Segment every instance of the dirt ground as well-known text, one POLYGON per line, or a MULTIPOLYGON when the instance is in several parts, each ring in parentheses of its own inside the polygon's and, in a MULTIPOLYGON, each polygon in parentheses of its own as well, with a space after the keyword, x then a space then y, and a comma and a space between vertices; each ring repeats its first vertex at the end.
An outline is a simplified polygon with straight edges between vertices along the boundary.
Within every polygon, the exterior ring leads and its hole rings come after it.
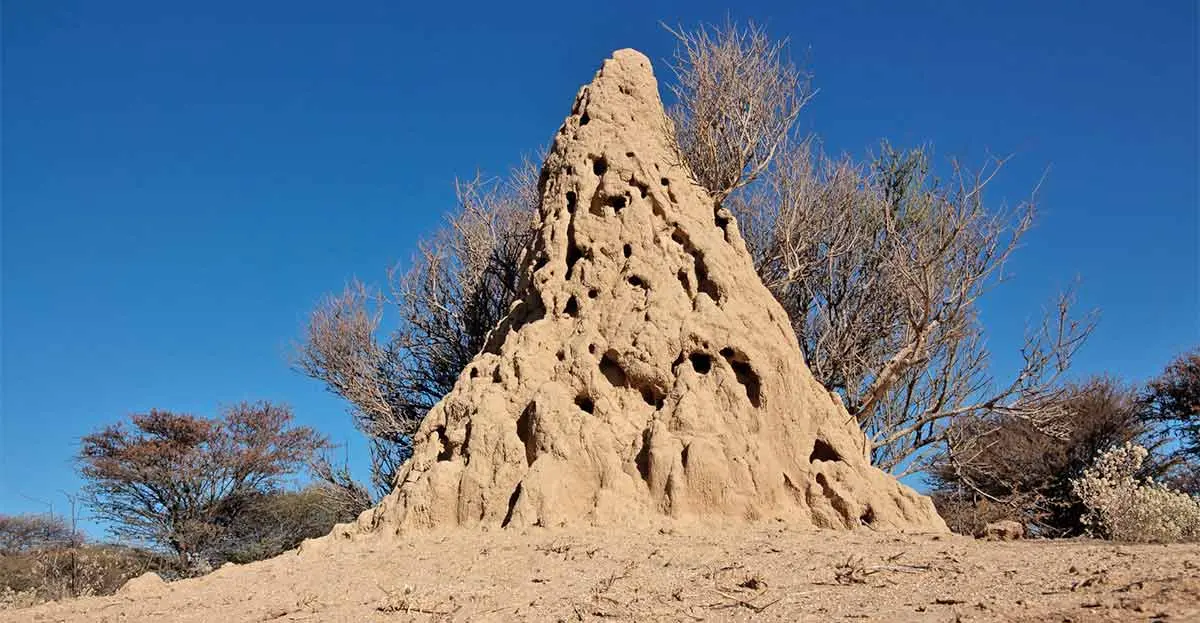
POLYGON ((987 542, 951 535, 902 535, 868 532, 840 533, 762 526, 695 527, 634 531, 599 529, 461 532, 337 542, 325 539, 271 560, 244 566, 228 566, 204 577, 109 597, 81 599, 0 613, 0 621, 181 621, 204 622, 379 621, 1034 621, 1200 621, 1200 545, 1119 545, 1091 540, 987 542))

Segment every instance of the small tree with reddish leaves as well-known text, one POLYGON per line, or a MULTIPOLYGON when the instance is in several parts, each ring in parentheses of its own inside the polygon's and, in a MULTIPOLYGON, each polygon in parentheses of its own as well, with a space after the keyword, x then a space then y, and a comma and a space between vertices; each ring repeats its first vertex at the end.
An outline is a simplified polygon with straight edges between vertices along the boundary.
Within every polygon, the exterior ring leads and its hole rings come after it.
POLYGON ((176 555, 182 568, 190 567, 221 536, 232 510, 245 498, 277 489, 281 479, 309 463, 317 452, 328 447, 326 439, 310 428, 292 426, 293 416, 289 407, 262 402, 237 404, 212 419, 157 410, 131 416, 131 427, 124 421, 83 437, 78 458, 87 485, 88 503, 98 518, 109 522, 113 536, 129 538, 161 547, 176 555))

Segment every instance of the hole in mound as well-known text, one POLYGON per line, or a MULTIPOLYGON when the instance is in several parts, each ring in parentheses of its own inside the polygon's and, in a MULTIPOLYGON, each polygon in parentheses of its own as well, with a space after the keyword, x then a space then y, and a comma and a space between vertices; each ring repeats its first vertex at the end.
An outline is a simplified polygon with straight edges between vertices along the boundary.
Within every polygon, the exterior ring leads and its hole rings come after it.
POLYGON ((479 373, 478 369, 476 368, 471 368, 470 372, 469 373, 470 378, 477 378, 479 373))
POLYGON ((672 233, 671 239, 675 242, 682 246, 687 247, 687 239, 681 230, 677 229, 672 233))
POLYGON ((596 344, 592 343, 594 344, 589 344, 588 349, 589 353, 594 355, 596 351, 596 344))
POLYGON ((722 208, 716 208, 714 211, 714 219, 716 224, 723 232, 728 233, 726 229, 730 221, 728 217, 724 212, 722 208))
POLYGON ((501 524, 502 528, 506 527, 511 522, 515 507, 518 503, 522 487, 521 483, 518 483, 510 497, 508 503, 507 513, 501 524))
POLYGON ((731 359, 735 356, 736 352, 732 347, 726 347, 720 350, 720 354, 727 359, 731 359))
POLYGON ((564 361, 565 359, 565 353, 562 349, 556 352, 556 357, 558 361, 564 361))
POLYGON ((616 352, 610 350, 603 355, 600 364, 600 370, 608 382, 615 387, 625 387, 628 383, 628 376, 620 365, 616 359, 616 352))
POLYGON ((631 151, 629 151, 625 153, 625 156, 629 158, 633 158, 635 154, 631 151))
POLYGON ((818 484, 822 489, 824 494, 828 496, 830 492, 829 489, 829 485, 828 481, 826 477, 823 473, 818 473, 816 476, 816 480, 818 484))
POLYGON ((527 465, 532 465, 536 457, 536 449, 534 439, 535 428, 534 417, 535 408, 532 402, 523 411, 517 422, 517 434, 524 446, 527 461, 527 465))
POLYGON ((662 408, 664 400, 664 398, 655 387, 643 387, 640 391, 641 397, 646 404, 653 407, 657 410, 662 408))
POLYGON ((567 209, 568 213, 574 213, 576 209, 577 203, 577 194, 573 191, 569 191, 566 193, 567 209))
POLYGON ((445 433, 445 427, 437 427, 437 433, 441 449, 437 457, 437 461, 449 461, 452 457, 453 453, 448 439, 445 433))
POLYGON ((867 506, 867 507, 864 511, 860 517, 861 524, 868 526, 872 525, 876 519, 874 511, 871 506, 867 506))
POLYGON ((625 196, 616 196, 614 197, 609 197, 607 200, 607 204, 612 207, 613 207, 615 212, 618 212, 627 206, 627 200, 625 196))
POLYGON ((591 299, 596 299, 598 296, 598 290, 596 289, 590 289, 588 293, 588 298, 591 299))
POLYGON ((548 259, 544 256, 539 256, 535 262, 533 270, 536 271, 542 268, 548 263, 548 259))
POLYGON ((581 395, 576 398, 575 401, 576 405, 583 411, 589 414, 594 414, 594 401, 589 396, 581 395))
POLYGON ((688 446, 684 446, 681 452, 681 461, 682 467, 686 469, 688 466, 689 459, 689 455, 690 443, 688 446))
POLYGON ((694 353, 689 356, 693 369, 700 374, 706 374, 711 370, 712 362, 712 358, 708 354, 702 353, 694 353))
POLYGON ((593 163, 593 171, 595 175, 600 176, 604 174, 607 170, 607 163, 605 157, 598 157, 593 163))
POLYGON ((633 179, 632 183, 639 191, 640 197, 644 199, 648 196, 648 186, 633 179))
POLYGON ((814 461, 825 461, 830 462, 843 460, 837 452, 830 444, 822 439, 819 438, 815 440, 813 449, 810 456, 810 463, 814 461))
POLYGON ((662 178, 661 178, 660 182, 662 186, 669 186, 669 179, 665 177, 664 177, 662 178))
POLYGON ((632 253, 632 246, 629 244, 625 244, 623 247, 623 254, 625 258, 631 257, 632 253))
POLYGON ((590 122, 590 118, 588 114, 586 112, 581 116, 580 121, 580 126, 582 126, 586 125, 590 122))
POLYGON ((564 309, 564 313, 572 317, 577 317, 579 312, 579 306, 576 298, 573 294, 569 299, 564 309))
POLYGON ((501 372, 499 366, 493 370, 492 377, 492 381, 498 384, 502 382, 501 372))
POLYGON ((628 283, 635 287, 643 287, 643 281, 638 275, 634 275, 627 278, 628 283))

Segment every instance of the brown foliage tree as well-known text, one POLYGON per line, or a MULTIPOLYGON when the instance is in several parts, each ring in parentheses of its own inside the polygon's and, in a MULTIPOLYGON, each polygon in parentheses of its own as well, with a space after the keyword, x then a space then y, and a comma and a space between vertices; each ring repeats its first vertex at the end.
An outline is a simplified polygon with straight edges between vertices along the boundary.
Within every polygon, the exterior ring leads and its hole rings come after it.
MULTIPOLYGON (((1143 418, 1136 389, 1109 378, 1102 377, 1066 387, 1061 404, 1063 415, 1057 422, 1064 434, 1050 434, 1024 419, 999 417, 987 412, 956 419, 949 427, 954 442, 937 460, 931 474, 935 487, 934 501, 953 530, 969 534, 976 533, 987 521, 1004 518, 1022 521, 1043 536, 1067 536, 1081 534, 1085 528, 1081 520, 1085 510, 1072 491, 1071 480, 1080 477, 1099 453, 1130 441, 1150 449, 1154 457, 1167 441, 1143 418)), ((1143 476, 1156 477, 1166 472, 1170 465, 1159 458, 1147 464, 1143 476)))
POLYGON ((132 429, 122 422, 83 437, 78 459, 87 485, 88 503, 97 518, 110 522, 111 533, 153 544, 175 553, 181 566, 189 566, 222 532, 221 518, 245 498, 273 490, 281 478, 311 461, 315 453, 328 445, 325 439, 308 427, 292 427, 293 415, 288 407, 265 403, 241 403, 225 410, 219 418, 210 419, 156 410, 131 416, 132 429))
POLYGON ((1165 425, 1179 437, 1181 445, 1177 453, 1179 458, 1189 463, 1190 471, 1197 472, 1189 475, 1189 490, 1199 490, 1200 480, 1200 349, 1195 349, 1179 356, 1169 364, 1163 373, 1149 383, 1142 397, 1148 419, 1165 425))

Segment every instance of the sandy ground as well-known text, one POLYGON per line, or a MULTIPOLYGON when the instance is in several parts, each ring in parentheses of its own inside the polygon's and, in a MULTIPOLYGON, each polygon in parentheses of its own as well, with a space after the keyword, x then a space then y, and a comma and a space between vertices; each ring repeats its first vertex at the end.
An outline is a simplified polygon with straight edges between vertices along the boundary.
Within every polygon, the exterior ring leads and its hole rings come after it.
POLYGON ((1200 621, 1200 545, 1120 545, 1088 540, 987 542, 956 536, 818 532, 761 526, 624 531, 598 529, 462 532, 336 542, 325 540, 268 561, 238 567, 228 566, 208 576, 111 597, 83 599, 0 613, 0 621, 192 621, 196 622, 383 621, 866 621, 1200 621))

